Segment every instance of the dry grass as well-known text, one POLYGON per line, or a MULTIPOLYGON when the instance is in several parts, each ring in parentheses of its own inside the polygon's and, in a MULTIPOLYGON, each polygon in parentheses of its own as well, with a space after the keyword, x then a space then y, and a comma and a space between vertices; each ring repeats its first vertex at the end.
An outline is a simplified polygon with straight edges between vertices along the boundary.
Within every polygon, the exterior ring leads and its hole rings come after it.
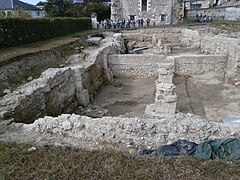
POLYGON ((208 161, 186 157, 171 157, 171 158, 155 156, 145 157, 135 157, 111 150, 107 151, 92 151, 78 150, 49 147, 43 147, 33 152, 26 152, 30 145, 19 145, 11 143, 6 143, 0 142, 0 179, 52 179, 132 179, 239 179, 240 175, 239 166, 220 161, 208 161))
POLYGON ((212 26, 218 29, 220 33, 223 32, 240 32, 240 22, 238 21, 218 21, 211 23, 211 27, 212 26))
POLYGON ((0 65, 3 65, 8 63, 8 61, 17 57, 23 56, 29 54, 34 54, 34 53, 46 51, 61 47, 74 42, 78 40, 79 38, 79 36, 83 36, 91 32, 92 31, 83 31, 83 32, 72 34, 60 37, 50 39, 42 41, 26 44, 14 47, 6 48, 0 48, 0 65))

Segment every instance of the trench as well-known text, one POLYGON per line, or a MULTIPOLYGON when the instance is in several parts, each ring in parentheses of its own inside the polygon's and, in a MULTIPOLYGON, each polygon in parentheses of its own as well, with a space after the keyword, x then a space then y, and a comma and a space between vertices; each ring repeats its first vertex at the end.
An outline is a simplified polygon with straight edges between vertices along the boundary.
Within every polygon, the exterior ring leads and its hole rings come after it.
POLYGON ((118 116, 120 115, 129 117, 133 117, 137 116, 140 117, 144 116, 145 107, 149 104, 154 103, 155 93, 155 79, 143 79, 145 78, 137 79, 121 77, 115 77, 113 81, 111 82, 104 83, 99 89, 93 97, 90 105, 85 108, 81 107, 81 106, 76 109, 75 113, 82 115, 86 115, 92 117, 114 116, 118 116))
POLYGON ((198 93, 197 88, 193 81, 193 78, 189 76, 180 76, 178 75, 174 77, 174 83, 176 86, 176 90, 175 90, 178 96, 177 109, 179 111, 185 113, 191 113, 205 117, 206 113, 205 115, 204 107, 203 98, 199 92, 198 93))

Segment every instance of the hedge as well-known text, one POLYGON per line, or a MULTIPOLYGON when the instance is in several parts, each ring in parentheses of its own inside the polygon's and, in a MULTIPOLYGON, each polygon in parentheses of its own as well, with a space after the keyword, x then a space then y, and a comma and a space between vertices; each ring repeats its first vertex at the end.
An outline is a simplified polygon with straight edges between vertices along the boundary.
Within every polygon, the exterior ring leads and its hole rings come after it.
POLYGON ((90 29, 91 27, 91 20, 88 18, 56 18, 46 19, 48 18, 40 19, 22 19, 14 18, 12 19, 0 19, 0 48, 10 47, 33 42, 44 40, 51 38, 65 35, 90 29))

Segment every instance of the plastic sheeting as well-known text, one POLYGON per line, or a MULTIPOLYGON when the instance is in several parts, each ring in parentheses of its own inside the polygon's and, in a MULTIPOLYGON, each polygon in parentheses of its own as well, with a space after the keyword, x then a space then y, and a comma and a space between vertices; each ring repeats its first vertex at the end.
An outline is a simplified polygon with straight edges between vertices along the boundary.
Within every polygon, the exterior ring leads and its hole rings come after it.
POLYGON ((185 140, 179 140, 169 145, 165 145, 161 147, 158 149, 154 150, 142 149, 139 151, 139 155, 150 155, 148 154, 157 155, 170 156, 174 156, 182 154, 187 154, 195 150, 197 144, 193 142, 185 140))
POLYGON ((193 142, 185 140, 180 140, 173 143, 169 145, 165 145, 159 148, 160 149, 153 150, 143 149, 139 151, 139 155, 157 155, 170 156, 174 156, 182 154, 187 154, 194 157, 205 159, 213 159, 218 158, 223 160, 230 161, 236 164, 240 164, 240 139, 234 138, 227 138, 225 139, 220 139, 208 140, 203 142, 199 144, 197 144, 193 142))
POLYGON ((220 158, 221 159, 233 162, 234 163, 240 163, 240 139, 233 138, 229 138, 227 139, 221 139, 209 140, 202 143, 197 146, 195 151, 190 153, 191 156, 199 158, 208 159, 220 158))

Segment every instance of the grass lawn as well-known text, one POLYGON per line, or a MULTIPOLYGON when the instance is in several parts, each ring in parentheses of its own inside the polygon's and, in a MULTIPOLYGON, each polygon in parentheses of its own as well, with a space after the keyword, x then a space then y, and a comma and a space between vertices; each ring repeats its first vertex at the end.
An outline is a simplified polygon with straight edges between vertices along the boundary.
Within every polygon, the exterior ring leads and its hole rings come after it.
POLYGON ((166 157, 152 156, 144 157, 132 156, 111 150, 99 151, 91 151, 51 147, 53 146, 39 148, 35 151, 31 152, 26 152, 31 145, 8 143, 0 142, 0 179, 25 179, 23 180, 32 179, 111 179, 185 179, 240 179, 240 166, 217 160, 202 160, 184 156, 176 157, 166 157))

